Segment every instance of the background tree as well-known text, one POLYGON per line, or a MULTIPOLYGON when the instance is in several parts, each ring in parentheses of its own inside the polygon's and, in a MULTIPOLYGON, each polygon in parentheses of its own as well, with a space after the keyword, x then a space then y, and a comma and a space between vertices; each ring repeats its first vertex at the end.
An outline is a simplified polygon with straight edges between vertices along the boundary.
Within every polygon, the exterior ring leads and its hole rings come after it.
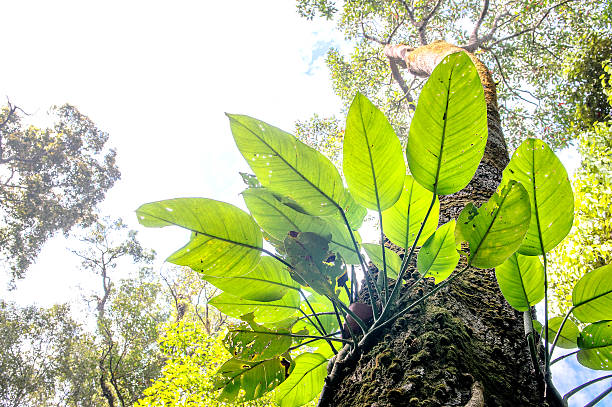
POLYGON ((612 34, 608 32, 603 33, 589 32, 579 39, 580 47, 576 49, 575 53, 567 58, 563 74, 558 88, 569 107, 575 109, 573 115, 565 118, 573 119, 567 124, 568 128, 578 131, 589 130, 597 122, 603 122, 611 119, 612 107, 609 101, 610 89, 606 92, 606 87, 609 75, 606 75, 605 68, 612 58, 612 34))
POLYGON ((104 219, 95 223, 80 240, 86 245, 83 249, 72 251, 82 259, 83 269, 99 276, 102 288, 100 293, 94 296, 96 328, 96 333, 94 342, 96 366, 95 375, 99 392, 109 407, 131 405, 142 396, 142 392, 151 382, 159 376, 163 360, 157 347, 158 325, 167 320, 168 310, 162 300, 162 287, 160 283, 150 279, 150 269, 145 266, 153 260, 154 253, 143 248, 136 239, 136 231, 125 231, 126 227, 120 220, 113 221, 104 219), (121 260, 131 260, 134 264, 142 266, 137 277, 113 281, 114 270, 121 265, 121 260))
POLYGON ((338 29, 355 45, 349 56, 334 48, 328 52, 327 59, 335 92, 343 101, 346 107, 358 90, 379 105, 391 120, 399 134, 406 136, 409 122, 414 106, 415 95, 424 81, 403 68, 404 62, 388 49, 395 44, 403 44, 407 47, 402 52, 439 40, 445 40, 475 54, 490 69, 498 85, 500 113, 507 130, 505 136, 511 149, 529 135, 542 138, 556 148, 564 147, 573 138, 566 125, 573 115, 573 106, 569 106, 557 90, 565 85, 561 76, 566 56, 581 49, 584 40, 591 32, 610 33, 611 8, 606 2, 592 1, 527 1, 509 2, 434 0, 419 1, 389 0, 384 1, 354 0, 345 1, 340 7, 335 1, 301 0, 297 2, 299 13, 310 20, 318 16, 338 21, 338 29))
POLYGON ((43 129, 24 125, 21 116, 22 110, 10 103, 0 111, 0 219, 0 252, 6 269, 15 278, 21 278, 40 250, 45 241, 59 230, 67 234, 74 225, 89 226, 95 219, 94 207, 103 200, 106 192, 120 176, 115 161, 115 150, 105 151, 108 134, 99 129, 89 118, 79 112, 75 107, 68 105, 51 108, 56 123, 52 127, 43 129))
POLYGON ((66 305, 56 305, 48 309, 39 308, 32 306, 20 308, 11 303, 0 301, 0 406, 5 407, 38 406, 51 406, 62 400, 63 396, 57 389, 58 379, 66 367, 71 363, 81 331, 79 326, 70 315, 70 308, 66 305))
MULTIPOLYGON (((609 113, 612 108, 612 72, 608 48, 608 63, 598 61, 600 69, 591 61, 599 59, 598 53, 587 57, 587 62, 574 64, 573 76, 583 78, 584 92, 578 87, 575 92, 577 97, 582 99, 576 111, 577 121, 584 126, 601 115, 606 115, 609 120, 591 122, 590 127, 579 134, 579 150, 581 158, 581 164, 574 176, 575 203, 576 213, 573 229, 568 237, 555 251, 553 259, 554 266, 551 280, 556 304, 554 309, 561 315, 571 306, 571 284, 587 273, 601 266, 612 263, 612 174, 612 120, 609 113), (594 85, 593 76, 597 76, 597 86, 594 85), (578 67, 583 67, 586 72, 579 71, 578 67)), ((587 50, 593 46, 593 42, 587 42, 587 50)))
MULTIPOLYGON (((161 375, 143 392, 144 396, 134 405, 138 407, 153 406, 173 407, 193 404, 211 406, 230 406, 235 404, 218 401, 214 381, 218 368, 231 357, 222 343, 228 321, 227 317, 208 304, 209 299, 221 292, 202 279, 198 273, 187 268, 173 269, 172 277, 164 277, 175 307, 173 318, 164 324, 158 340, 161 353, 165 361, 161 375)), ((240 404, 246 406, 274 406, 270 396, 256 401, 240 404)))

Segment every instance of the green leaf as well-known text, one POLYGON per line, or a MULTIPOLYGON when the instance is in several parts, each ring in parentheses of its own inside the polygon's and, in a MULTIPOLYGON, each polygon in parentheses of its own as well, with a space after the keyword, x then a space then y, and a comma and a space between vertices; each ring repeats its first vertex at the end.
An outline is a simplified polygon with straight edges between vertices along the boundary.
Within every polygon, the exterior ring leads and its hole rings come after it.
MULTIPOLYGON (((347 264, 359 264, 359 258, 355 251, 353 243, 349 232, 345 225, 339 223, 332 217, 321 218, 306 214, 298 210, 290 202, 282 202, 287 199, 279 196, 264 188, 257 188, 244 190, 242 194, 249 210, 259 225, 274 238, 283 241, 289 231, 306 232, 311 232, 321 235, 332 235, 329 247, 330 251, 340 253, 347 264)), ((359 241, 358 235, 355 231, 357 241, 359 241)))
POLYGON ((299 308, 299 292, 292 290, 279 300, 275 301, 264 302, 245 300, 227 293, 222 293, 212 298, 208 303, 220 311, 228 316, 241 319, 252 312, 256 323, 264 323, 280 321, 291 317, 295 315, 299 308))
POLYGON ((454 270, 458 263, 460 258, 454 236, 455 232, 456 220, 451 220, 439 228, 425 243, 420 250, 417 259, 417 269, 425 277, 433 277, 436 285, 449 277, 454 270))
POLYGON ((448 55, 435 68, 421 92, 416 111, 411 123, 406 153, 410 170, 416 181, 429 190, 439 195, 448 195, 463 189, 471 180, 483 156, 488 134, 486 106, 483 89, 476 68, 466 53, 461 52, 448 55))
POLYGON ((292 279, 284 265, 277 260, 271 257, 262 257, 257 266, 251 271, 243 276, 227 277, 223 276, 219 277, 203 275, 204 279, 223 291, 243 299, 264 302, 279 300, 290 290, 295 290, 299 289, 299 285, 292 279))
POLYGON ((175 225, 192 231, 192 238, 187 244, 169 257, 167 261, 176 264, 186 266, 210 276, 232 276, 243 275, 250 271, 260 260, 262 244, 262 235, 258 225, 247 213, 230 204, 210 199, 198 198, 180 198, 144 204, 136 211, 139 222, 146 227, 164 227, 170 225, 175 225))
POLYGON ((224 339, 224 344, 226 348, 232 355, 237 360, 252 362, 265 360, 273 358, 286 352, 292 344, 292 337, 288 335, 290 331, 289 327, 272 330, 257 324, 252 321, 247 321, 251 326, 244 324, 230 328, 224 339))
POLYGON ((612 370, 610 362, 612 359, 612 321, 601 321, 597 323, 589 325, 581 332, 578 338, 577 344, 580 350, 577 355, 577 360, 583 365, 589 368, 597 370, 612 370))
POLYGON ((214 382, 215 389, 223 389, 218 399, 227 402, 244 402, 258 398, 277 387, 285 378, 285 369, 280 358, 253 362, 247 362, 234 359, 230 359, 221 366, 216 373, 221 377, 214 382), (245 393, 240 393, 241 389, 245 393))
MULTIPOLYGON (((406 175, 404 181, 404 186, 400 199, 396 202, 394 206, 388 209, 383 212, 383 229, 388 239, 395 244, 408 250, 410 249, 423 222, 432 199, 432 193, 428 191, 416 182, 412 176, 406 175)), ((434 233, 438 225, 440 201, 436 198, 430 214, 425 224, 417 245, 422 245, 432 233, 434 233)))
POLYGON ((310 232, 293 232, 286 237, 284 242, 288 261, 292 266, 290 273, 293 278, 301 284, 309 286, 318 293, 327 296, 335 297, 335 291, 336 279, 344 273, 344 265, 340 258, 336 256, 328 250, 329 236, 324 237, 310 232))
POLYGON ((391 125, 383 113, 362 94, 358 92, 351 105, 348 113, 343 145, 343 171, 349 188, 356 201, 367 208, 382 211, 392 206, 400 196, 406 172, 401 144, 391 125))
POLYGON ((470 254, 468 261, 473 266, 481 268, 492 268, 502 263, 517 250, 521 243, 529 225, 530 215, 529 198, 525 189, 519 182, 511 181, 503 190, 496 192, 481 208, 477 208, 470 202, 460 214, 457 223, 459 234, 469 242, 470 254))
POLYGON ((588 323, 603 320, 612 320, 612 264, 598 268, 588 273, 582 277, 574 287, 572 295, 572 300, 574 308, 573 312, 574 316, 582 322, 588 323))
MULTIPOLYGON (((567 349, 577 348, 577 339, 579 334, 579 330, 575 323, 569 319, 567 319, 559 336, 556 347, 567 349)), ((548 324, 548 339, 549 343, 553 343, 555 337, 564 318, 560 316, 549 319, 548 324)))
MULTIPOLYGON (((348 222, 352 230, 358 230, 362 226, 364 218, 367 213, 367 209, 357 203, 357 202, 353 197, 348 190, 345 190, 345 194, 343 199, 339 202, 339 206, 343 209, 348 222)), ((336 222, 342 224, 345 228, 344 220, 339 212, 337 212, 332 215, 336 222)))
POLYGON ((504 171, 502 185, 512 180, 520 181, 528 192, 531 205, 531 220, 529 229, 522 244, 519 249, 519 253, 527 255, 542 255, 542 245, 545 253, 549 251, 562 241, 571 229, 574 215, 574 199, 571 185, 565 169, 559 159, 543 141, 535 139, 526 139, 514 153, 510 162, 504 171))
POLYGON ((327 372, 327 363, 328 359, 323 355, 316 353, 305 353, 298 356, 295 360, 295 368, 289 376, 275 391, 275 400, 282 407, 296 407, 301 406, 307 403, 317 396, 321 391, 327 372))
POLYGON ((501 291, 505 298, 512 307, 519 311, 526 311, 529 307, 534 305, 541 301, 544 297, 544 269, 538 257, 526 256, 515 253, 503 263, 497 267, 495 271, 497 281, 501 291))
MULTIPOLYGON (((395 279, 398 275, 401 267, 402 261, 398 254, 391 250, 385 247, 385 255, 387 267, 387 276, 395 279)), ((382 272, 383 268, 382 252, 380 244, 365 243, 362 245, 365 250, 371 262, 382 272)))
POLYGON ((332 215, 338 211, 334 203, 342 202, 345 198, 345 189, 341 178, 337 170, 329 160, 319 152, 299 141, 292 135, 266 123, 247 116, 228 114, 233 135, 238 148, 262 185, 279 194, 287 196, 294 200, 309 213, 316 216, 325 215, 332 215))

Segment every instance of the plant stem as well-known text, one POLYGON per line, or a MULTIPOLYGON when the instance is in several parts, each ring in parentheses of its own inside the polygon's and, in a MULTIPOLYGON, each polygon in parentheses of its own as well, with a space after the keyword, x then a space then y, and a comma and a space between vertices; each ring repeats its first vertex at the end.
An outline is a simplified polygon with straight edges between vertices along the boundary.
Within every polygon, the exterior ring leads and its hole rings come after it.
POLYGON ((351 303, 356 302, 357 285, 355 269, 354 265, 351 265, 351 293, 349 301, 351 303))
POLYGON ((391 323, 396 319, 412 309, 416 306, 423 302, 425 299, 434 294, 442 288, 449 284, 458 277, 470 267, 470 263, 468 263, 465 268, 460 271, 453 276, 448 279, 432 289, 432 290, 418 299, 402 310, 388 318, 385 322, 384 320, 380 325, 374 325, 367 334, 364 338, 362 338, 359 344, 365 343, 365 338, 375 331, 391 323))
POLYGON ((538 362, 536 345, 535 342, 535 337, 533 325, 533 318, 530 305, 527 310, 523 312, 523 318, 524 328, 526 335, 531 358, 535 373, 538 373, 538 376, 541 376, 541 370, 538 362))
MULTIPOLYGON (((298 321, 305 319, 308 319, 308 317, 313 316, 315 315, 313 314, 307 314, 307 315, 300 317, 297 318, 297 322, 298 321)), ((319 312, 318 315, 333 315, 336 313, 332 312, 319 312)))
POLYGON ((381 294, 378 289, 378 288, 374 283, 374 290, 372 288, 372 277, 367 267, 366 267, 358 245, 351 227, 349 222, 344 211, 335 201, 331 201, 336 207, 340 213, 347 228, 351 236, 355 251, 358 256, 363 271, 366 278, 366 284, 369 296, 374 318, 376 321, 378 314, 378 310, 376 306, 376 301, 374 301, 373 292, 376 291, 378 296, 378 298, 382 299, 381 294))
POLYGON ((347 297, 349 301, 349 303, 352 303, 351 296, 351 292, 350 294, 348 287, 347 289, 346 283, 343 287, 347 295, 347 297))
MULTIPOLYGON (((353 340, 353 347, 357 346, 357 337, 355 336, 355 332, 353 332, 353 328, 351 328, 351 325, 347 322, 346 321, 346 312, 342 312, 342 316, 344 317, 344 321, 346 322, 346 329, 348 330, 352 340, 353 340)), ((340 309, 341 311, 345 311, 341 308, 340 309)))
MULTIPOLYGON (((317 313, 316 313, 305 295, 302 291, 303 290, 299 290, 303 298, 310 309, 316 320, 319 325, 319 327, 315 324, 308 318, 310 323, 313 324, 318 331, 325 336, 327 336, 326 330, 318 317, 317 313)), ((329 340, 327 341, 334 354, 337 354, 337 351, 331 342, 329 340)), ((307 316, 305 312, 301 312, 306 316, 307 316)))
POLYGON ((278 256, 274 253, 266 249, 261 248, 260 251, 274 258, 285 265, 286 266, 291 269, 293 269, 293 266, 282 258, 278 256))
POLYGON ((387 268, 385 248, 385 238, 383 228, 382 216, 382 212, 378 204, 378 210, 380 230, 380 243, 381 247, 383 264, 382 277, 382 287, 383 297, 381 298, 381 302, 383 306, 383 310, 385 310, 388 299, 387 295, 388 293, 387 272, 387 268))
MULTIPOLYGON (((397 278, 396 282, 387 303, 382 310, 381 319, 384 324, 386 315, 389 313, 393 303, 399 293, 400 289, 402 285, 404 275, 408 267, 408 265, 413 255, 418 242, 435 202, 437 195, 433 192, 433 197, 425 217, 422 222, 414 241, 410 251, 408 255, 405 254, 400 271, 397 278)), ((375 326, 377 320, 375 318, 375 326)))
POLYGON ((577 350, 561 356, 551 361, 550 364, 551 366, 559 361, 560 361, 579 352, 581 350, 579 349, 577 350))
POLYGON ((340 307, 341 308, 353 318, 360 327, 362 330, 364 334, 369 331, 368 330, 367 325, 365 324, 363 320, 352 311, 344 304, 340 301, 337 301, 333 298, 330 298, 330 301, 335 301, 340 307))
MULTIPOLYGON (((540 235, 540 241, 543 255, 544 271, 545 301, 544 305, 545 321, 544 333, 545 339, 545 372, 546 378, 550 377, 550 357, 553 350, 549 351, 548 344, 549 337, 548 326, 548 301, 547 278, 547 263, 546 254, 544 251, 540 228, 538 222, 538 228, 540 235)), ((561 331, 562 325, 557 334, 561 331)), ((536 214, 537 216, 537 209, 536 214)))
POLYGON ((563 328, 568 318, 572 311, 573 311, 574 307, 572 306, 565 315, 559 328, 556 334, 551 347, 549 356, 548 361, 549 359, 549 366, 550 364, 550 357, 552 357, 555 348, 563 328))
POLYGON ((345 343, 350 343, 352 341, 340 338, 337 338, 334 336, 340 334, 340 331, 337 331, 330 334, 324 336, 308 335, 296 334, 280 332, 268 331, 258 331, 237 329, 233 329, 232 332, 249 333, 256 333, 273 335, 294 337, 295 338, 312 338, 316 340, 320 340, 322 339, 328 341, 335 341, 345 343))
POLYGON ((303 342, 295 346, 289 348, 288 351, 292 351, 297 349, 303 346, 305 346, 311 343, 318 341, 320 339, 310 339, 310 340, 303 342))
POLYGON ((612 393, 612 384, 608 389, 601 393, 594 399, 592 401, 585 405, 585 407, 593 407, 609 394, 612 393))
POLYGON ((338 309, 335 303, 332 302, 332 304, 334 308, 334 313, 336 317, 338 324, 339 329, 342 333, 342 322, 339 314, 338 309))
POLYGON ((405 293, 405 296, 403 297, 407 297, 410 292, 411 289, 413 288, 420 282, 424 279, 424 275, 420 275, 418 279, 408 288, 409 291, 405 293))
POLYGON ((589 386, 600 381, 610 378, 612 378, 612 374, 609 375, 603 376, 602 376, 589 381, 573 389, 567 393, 563 396, 563 400, 567 400, 568 399, 576 393, 589 386))

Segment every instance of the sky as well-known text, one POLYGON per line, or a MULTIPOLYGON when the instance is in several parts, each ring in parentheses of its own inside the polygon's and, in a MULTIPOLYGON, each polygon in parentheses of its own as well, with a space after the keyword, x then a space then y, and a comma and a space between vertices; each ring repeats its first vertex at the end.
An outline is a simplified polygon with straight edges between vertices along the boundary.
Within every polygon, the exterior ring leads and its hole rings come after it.
MULTIPOLYGON (((323 56, 330 46, 346 47, 341 34, 334 31, 333 24, 319 20, 314 24, 298 17, 293 1, 280 0, 211 2, 182 0, 168 1, 21 0, 3 3, 0 18, 3 62, 0 66, 0 98, 6 98, 30 114, 28 121, 44 125, 46 112, 51 105, 73 104, 110 135, 108 145, 116 149, 122 178, 109 192, 100 208, 103 215, 123 218, 130 227, 138 230, 140 243, 157 251, 159 260, 155 267, 162 269, 164 259, 187 240, 187 233, 171 229, 144 229, 137 224, 134 210, 143 203, 177 197, 208 197, 244 206, 239 194, 244 187, 238 172, 249 170, 233 142, 225 112, 248 114, 290 131, 297 119, 305 119, 316 113, 323 116, 339 112, 341 102, 333 93, 323 56)), ((14 291, 6 291, 6 276, 0 276, 0 297, 25 304, 45 306, 60 302, 77 302, 97 287, 98 281, 94 277, 79 270, 79 260, 68 251, 76 246, 75 240, 58 235, 46 244, 38 260, 14 291)), ((575 152, 562 153, 562 159, 573 168, 576 164, 575 152)), ((572 378, 563 369, 572 367, 560 362, 555 377, 572 378)))

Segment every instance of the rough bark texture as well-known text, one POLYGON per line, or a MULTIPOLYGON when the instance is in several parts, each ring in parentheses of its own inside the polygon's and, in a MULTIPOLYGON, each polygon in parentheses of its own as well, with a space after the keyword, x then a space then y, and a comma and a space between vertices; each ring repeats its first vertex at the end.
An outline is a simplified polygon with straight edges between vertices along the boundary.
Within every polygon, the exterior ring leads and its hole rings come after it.
MULTIPOLYGON (((337 363, 335 383, 327 383, 331 391, 319 405, 339 407, 428 406, 545 406, 542 384, 536 381, 523 329, 522 316, 508 305, 499 291, 493 270, 470 269, 447 287, 379 333, 374 343, 369 344, 361 355, 348 363, 337 363)), ((440 225, 456 217, 466 204, 472 201, 480 205, 494 193, 501 179, 502 170, 509 161, 497 109, 495 86, 487 69, 474 56, 470 55, 478 68, 485 90, 488 109, 489 135, 485 155, 472 181, 464 190, 452 195, 441 197, 440 225)), ((403 46, 387 47, 385 51, 388 57, 400 62, 415 75, 428 76, 439 61, 447 54, 464 50, 443 42, 436 42, 413 50, 403 46)), ((433 287, 432 283, 421 283, 402 300, 407 306, 433 287)), ((413 271, 412 283, 419 274, 413 271)))

